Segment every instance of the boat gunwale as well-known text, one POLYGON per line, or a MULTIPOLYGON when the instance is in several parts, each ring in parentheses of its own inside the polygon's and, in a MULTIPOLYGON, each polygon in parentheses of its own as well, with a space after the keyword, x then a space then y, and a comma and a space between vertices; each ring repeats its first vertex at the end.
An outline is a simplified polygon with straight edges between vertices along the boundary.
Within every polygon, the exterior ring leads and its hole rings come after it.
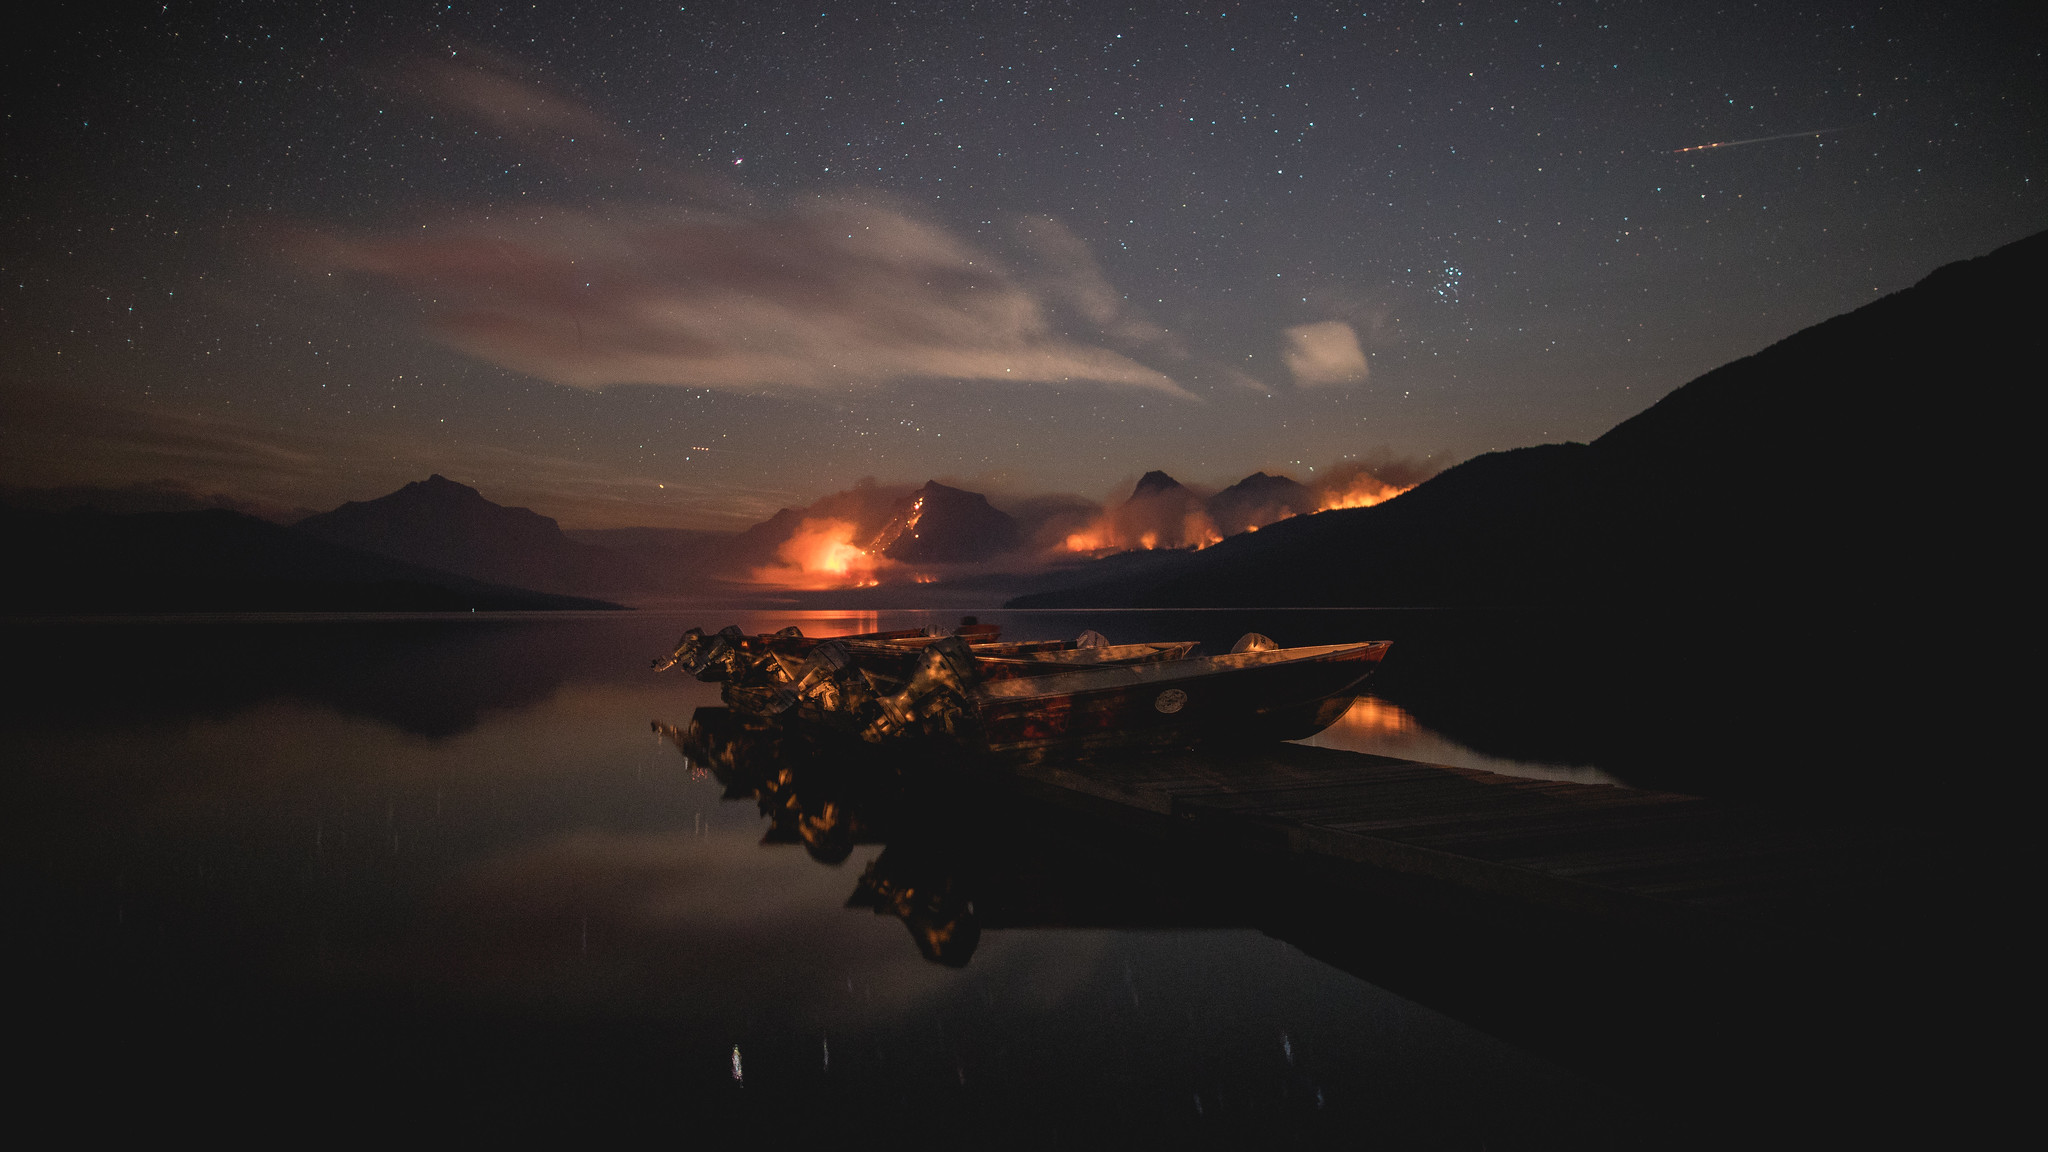
POLYGON ((1177 648, 1191 649, 1196 645, 1190 641, 1150 642, 1057 650, 1011 656, 974 654, 978 664, 1006 667, 1038 667, 1071 665, 1070 671, 1085 671, 1168 652, 1177 648))
POLYGON ((1046 675, 987 681, 974 688, 973 696, 990 703, 1056 697, 1192 679, 1249 669, 1297 663, 1332 663, 1363 656, 1378 648, 1382 654, 1391 642, 1382 640, 1186 657, 1175 660, 1096 666, 1046 675))

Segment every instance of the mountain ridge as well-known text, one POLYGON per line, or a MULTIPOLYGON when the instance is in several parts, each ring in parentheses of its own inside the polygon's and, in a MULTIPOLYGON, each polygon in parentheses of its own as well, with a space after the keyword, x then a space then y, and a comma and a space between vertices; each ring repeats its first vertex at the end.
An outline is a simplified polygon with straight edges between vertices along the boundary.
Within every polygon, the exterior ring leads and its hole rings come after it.
POLYGON ((227 509, 121 514, 84 510, 58 512, 0 509, 0 532, 33 561, 8 566, 4 590, 10 611, 34 613, 425 611, 615 609, 617 604, 490 583, 401 562, 227 509))
POLYGON ((1968 515, 1942 515, 1930 485, 1887 491, 1904 444, 1934 446, 1943 472, 1968 482, 1978 503, 1997 497, 2019 481, 2017 460, 1984 458, 1980 421, 2015 427, 2023 418, 2017 394, 1995 379, 2005 365, 2033 362, 2040 343, 2028 318, 2048 266, 2048 233, 1934 272, 1914 285, 1703 374, 1588 444, 1539 445, 1475 457, 1380 505, 1284 520, 1193 554, 1137 583, 1090 582, 1011 600, 1010 607, 1444 606, 1763 599, 1853 593, 1868 600, 1914 587, 1954 587, 1935 554, 1994 544, 1958 526, 1968 515), (1983 382, 1969 403, 1923 392, 1957 375, 1960 364, 1983 382), (1915 547, 1897 547, 1909 528, 1915 547))
POLYGON ((394 492, 367 501, 353 501, 296 522, 294 528, 334 543, 477 580, 566 594, 621 590, 645 581, 628 560, 612 550, 570 539, 555 520, 526 508, 502 506, 487 499, 476 489, 435 473, 425 480, 410 482, 394 492))

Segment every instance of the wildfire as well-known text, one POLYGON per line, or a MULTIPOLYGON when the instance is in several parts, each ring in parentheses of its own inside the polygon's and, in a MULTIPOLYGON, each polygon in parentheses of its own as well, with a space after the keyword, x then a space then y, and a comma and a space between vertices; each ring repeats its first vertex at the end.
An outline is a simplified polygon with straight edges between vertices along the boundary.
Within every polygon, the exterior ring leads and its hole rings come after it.
MULTIPOLYGON (((1094 523, 1065 537, 1063 546, 1068 553, 1087 554, 1115 551, 1150 550, 1162 547, 1203 549, 1223 539, 1225 535, 1201 510, 1191 510, 1160 525, 1157 513, 1129 505, 1104 512, 1094 523)), ((1374 506, 1410 490, 1414 485, 1391 485, 1364 471, 1318 492, 1316 512, 1374 506)), ((1248 523, 1235 532, 1256 532, 1264 524, 1248 523)), ((1272 522, 1293 517, 1293 512, 1281 511, 1272 522)))
POLYGON ((906 514, 891 519, 867 546, 866 551, 879 556, 896 543, 907 532, 914 540, 917 536, 917 528, 922 516, 924 498, 921 494, 914 501, 906 514))
POLYGON ((1332 488, 1322 492, 1318 511, 1367 507, 1376 505, 1408 491, 1414 485, 1398 486, 1385 483, 1369 473, 1361 472, 1341 487, 1332 488))
POLYGON ((1162 526, 1156 524, 1156 517, 1143 517, 1145 524, 1131 523, 1141 517, 1121 508, 1107 513, 1084 530, 1065 537, 1064 546, 1069 553, 1091 553, 1111 551, 1150 550, 1161 548, 1206 548, 1224 538, 1205 513, 1198 509, 1189 511, 1175 521, 1162 526))
POLYGON ((1069 554, 1096 555, 1117 551, 1207 548, 1228 536, 1254 531, 1293 516, 1332 510, 1371 507, 1408 491, 1421 479, 1420 469, 1393 461, 1389 470, 1397 482, 1385 481, 1363 461, 1344 461, 1304 486, 1289 479, 1260 473, 1216 497, 1204 498, 1169 480, 1170 487, 1142 488, 1123 504, 1100 512, 1092 521, 1064 536, 1060 546, 1069 554))
POLYGON ((806 519, 777 550, 778 564, 756 569, 752 575, 757 582, 793 588, 822 589, 875 586, 890 563, 885 557, 851 543, 858 529, 853 522, 841 519, 806 519))

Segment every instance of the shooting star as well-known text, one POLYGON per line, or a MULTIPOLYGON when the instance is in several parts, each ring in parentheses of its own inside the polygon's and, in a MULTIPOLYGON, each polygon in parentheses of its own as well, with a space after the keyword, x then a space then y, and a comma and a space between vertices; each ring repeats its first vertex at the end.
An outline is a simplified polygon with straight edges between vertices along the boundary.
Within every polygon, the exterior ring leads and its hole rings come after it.
POLYGON ((1840 131, 1839 127, 1826 129, 1811 130, 1731 141, 1707 143, 1673 150, 1672 154, 1681 154, 1765 142, 1821 135, 1840 131))

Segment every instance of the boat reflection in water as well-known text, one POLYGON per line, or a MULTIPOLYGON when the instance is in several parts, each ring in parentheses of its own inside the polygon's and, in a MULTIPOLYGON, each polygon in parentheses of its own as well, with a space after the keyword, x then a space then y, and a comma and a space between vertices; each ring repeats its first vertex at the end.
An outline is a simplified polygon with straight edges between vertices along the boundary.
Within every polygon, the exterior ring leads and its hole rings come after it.
POLYGON ((900 918, 927 960, 954 967, 966 966, 991 918, 1004 927, 1068 925, 1241 926, 1251 922, 1216 897, 1230 887, 1228 876, 1190 885, 1203 866, 1181 858, 1162 871, 1165 852, 1133 853, 1131 842, 1073 829, 1051 837, 1045 812, 1018 823, 1015 796, 996 802, 989 766, 1072 756, 1287 739, 1315 734, 1345 714, 1389 647, 1383 641, 1285 649, 1258 632, 1244 635, 1227 655, 1203 658, 1188 641, 1114 645, 1092 629, 1074 640, 1001 643, 999 629, 968 617, 951 634, 904 630, 821 640, 792 627, 751 636, 734 625, 711 635, 693 627, 654 669, 680 668, 720 687, 725 706, 699 708, 687 728, 655 723, 655 729, 721 782, 728 799, 754 798, 769 826, 763 843, 800 843, 820 864, 840 864, 862 843, 886 843, 863 874, 847 904, 900 918))
POLYGON ((874 746, 815 727, 749 717, 725 707, 701 707, 686 727, 655 722, 654 730, 721 783, 727 800, 753 799, 767 824, 761 843, 799 845, 821 865, 846 861, 859 844, 885 844, 862 873, 845 903, 902 920, 922 956, 936 964, 964 968, 973 957, 984 929, 1043 927, 1206 928, 1252 926, 1245 901, 1235 898, 1243 878, 1190 859, 1147 837, 1104 835, 1068 814, 1030 804, 1029 818, 1020 818, 1018 797, 1006 797, 959 752, 930 744, 874 746))

